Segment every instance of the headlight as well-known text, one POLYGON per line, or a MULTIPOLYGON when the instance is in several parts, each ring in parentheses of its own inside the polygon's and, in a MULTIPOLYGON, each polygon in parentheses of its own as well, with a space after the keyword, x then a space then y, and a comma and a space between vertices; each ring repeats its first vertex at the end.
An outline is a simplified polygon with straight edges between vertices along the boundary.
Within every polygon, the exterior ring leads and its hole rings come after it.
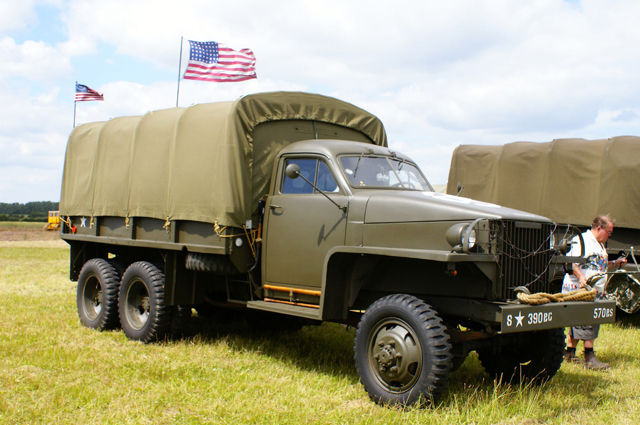
POLYGON ((470 250, 475 247, 476 242, 477 238, 477 234, 475 228, 471 228, 471 229, 464 232, 464 236, 465 234, 467 237, 465 241, 463 238, 463 247, 464 247, 468 250, 470 250))
POLYGON ((476 227, 478 220, 477 220, 472 223, 457 223, 448 229, 445 236, 448 242, 454 249, 454 251, 461 252, 459 251, 468 252, 476 246, 477 240, 477 232, 476 227))
POLYGON ((456 251, 461 250, 463 233, 469 223, 457 223, 448 229, 445 235, 447 241, 456 251))

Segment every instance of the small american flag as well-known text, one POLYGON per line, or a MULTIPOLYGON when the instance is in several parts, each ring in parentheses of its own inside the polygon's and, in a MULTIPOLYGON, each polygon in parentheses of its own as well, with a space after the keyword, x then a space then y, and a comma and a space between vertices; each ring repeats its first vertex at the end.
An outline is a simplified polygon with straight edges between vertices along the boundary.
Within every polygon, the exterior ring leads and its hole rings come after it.
POLYGON ((76 83, 76 87, 75 100, 76 102, 81 101, 104 101, 103 95, 85 85, 80 84, 76 83))
POLYGON ((256 59, 254 53, 249 49, 243 49, 238 52, 222 44, 215 42, 200 42, 189 40, 190 46, 190 57, 188 65, 184 75, 184 79, 189 79, 216 82, 235 82, 248 80, 257 78, 255 68, 256 59))

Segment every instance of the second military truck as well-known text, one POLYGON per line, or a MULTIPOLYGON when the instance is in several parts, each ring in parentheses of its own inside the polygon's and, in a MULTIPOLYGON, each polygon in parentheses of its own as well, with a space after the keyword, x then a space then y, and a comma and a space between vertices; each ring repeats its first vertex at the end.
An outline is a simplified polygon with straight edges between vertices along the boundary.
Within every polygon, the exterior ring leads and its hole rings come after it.
MULTIPOLYGON (((606 246, 610 259, 628 255, 628 264, 624 269, 608 275, 604 291, 608 297, 615 300, 619 309, 618 318, 624 318, 629 314, 637 314, 640 309, 640 268, 634 251, 640 246, 640 191, 638 185, 640 177, 640 136, 620 136, 607 139, 592 140, 578 139, 556 139, 550 142, 515 142, 502 145, 462 145, 455 149, 452 158, 447 193, 454 194, 463 186, 463 195, 487 202, 491 202, 549 217, 556 223, 567 223, 576 227, 580 232, 590 228, 593 218, 600 214, 608 213, 616 220, 614 232, 609 238, 606 246)), ((556 280, 553 291, 559 291, 562 284, 561 275, 556 280)))
POLYGON ((547 291, 555 264, 563 260, 555 244, 562 238, 556 225, 546 218, 470 199, 435 193, 417 165, 408 157, 387 147, 385 128, 375 116, 348 103, 320 95, 278 92, 249 95, 236 101, 196 105, 78 126, 71 134, 67 148, 61 197, 62 237, 71 247, 70 278, 77 283, 77 307, 82 324, 100 330, 121 327, 128 338, 149 343, 179 332, 194 308, 201 313, 231 309, 241 310, 263 327, 293 327, 325 321, 357 325, 354 348, 357 371, 369 396, 378 403, 406 405, 436 400, 445 390, 450 373, 474 350, 491 376, 542 382, 554 376, 563 359, 565 325, 613 322, 614 306, 611 302, 567 302, 535 306, 518 303, 514 289, 521 285, 533 292, 547 291))

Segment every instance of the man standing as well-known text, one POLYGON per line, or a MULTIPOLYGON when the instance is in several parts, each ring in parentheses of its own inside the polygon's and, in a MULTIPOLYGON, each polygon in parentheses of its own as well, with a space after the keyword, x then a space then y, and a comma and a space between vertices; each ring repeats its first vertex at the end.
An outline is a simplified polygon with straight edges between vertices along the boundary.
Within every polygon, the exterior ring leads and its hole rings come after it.
MULTIPOLYGON (((587 263, 573 264, 573 274, 565 274, 562 291, 564 293, 574 291, 584 287, 590 277, 596 274, 606 272, 610 264, 619 268, 627 263, 626 258, 620 258, 614 261, 608 261, 608 255, 604 244, 612 234, 615 221, 607 215, 600 215, 593 220, 591 229, 581 234, 584 242, 584 255, 587 263)), ((565 357, 566 361, 576 362, 580 361, 576 354, 576 347, 581 339, 584 344, 584 366, 590 369, 603 370, 609 369, 609 364, 598 360, 594 351, 594 342, 599 332, 599 325, 591 325, 587 326, 577 326, 569 328, 569 332, 565 357)), ((572 247, 568 254, 570 256, 581 256, 581 244, 577 235, 572 242, 572 247)))

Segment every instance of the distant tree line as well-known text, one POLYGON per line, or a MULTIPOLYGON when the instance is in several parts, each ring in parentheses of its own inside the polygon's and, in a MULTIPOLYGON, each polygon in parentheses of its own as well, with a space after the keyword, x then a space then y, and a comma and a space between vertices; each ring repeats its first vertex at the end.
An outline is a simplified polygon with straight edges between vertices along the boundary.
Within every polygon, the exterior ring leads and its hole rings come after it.
POLYGON ((39 222, 47 222, 48 212, 51 211, 55 211, 59 209, 59 202, 43 201, 38 202, 16 203, 0 203, 0 221, 16 221, 39 222))

